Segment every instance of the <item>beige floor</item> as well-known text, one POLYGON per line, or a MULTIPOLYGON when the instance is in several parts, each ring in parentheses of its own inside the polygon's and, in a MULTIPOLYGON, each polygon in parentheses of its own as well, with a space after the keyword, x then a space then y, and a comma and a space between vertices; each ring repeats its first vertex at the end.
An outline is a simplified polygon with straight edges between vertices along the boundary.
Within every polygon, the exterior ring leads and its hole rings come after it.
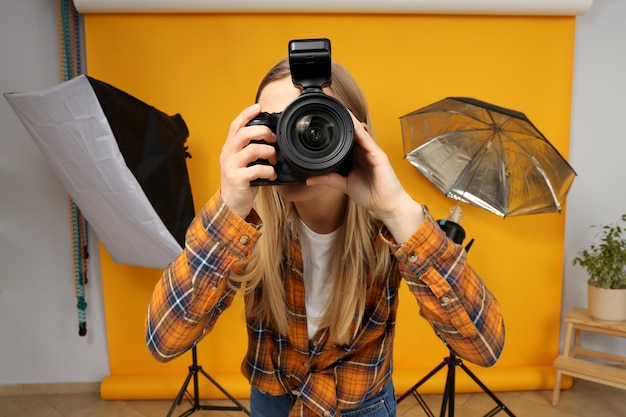
MULTIPOLYGON (((103 401, 95 391, 76 394, 34 394, 0 395, 0 417, 166 417, 171 406, 172 401, 103 401)), ((497 397, 518 417, 626 417, 626 393, 621 390, 577 379, 572 389, 563 391, 559 405, 555 407, 551 406, 552 391, 515 392, 496 393, 497 397)), ((484 392, 476 394, 459 394, 455 396, 455 416, 460 417, 484 416, 496 405, 484 392)), ((398 406, 398 417, 414 416, 419 417, 427 415, 413 397, 407 397, 398 406)), ((244 412, 228 411, 196 411, 191 415, 201 417, 245 417, 244 412)), ((441 396, 435 395, 423 396, 437 417, 440 413, 441 396)), ((185 401, 175 409, 173 416, 178 416, 190 409, 191 404, 185 401)), ((212 405, 233 405, 228 401, 202 401, 201 404, 212 405)), ((499 411, 498 417, 508 415, 503 411, 499 411)), ((242 400, 243 405, 248 406, 248 401, 242 400)))

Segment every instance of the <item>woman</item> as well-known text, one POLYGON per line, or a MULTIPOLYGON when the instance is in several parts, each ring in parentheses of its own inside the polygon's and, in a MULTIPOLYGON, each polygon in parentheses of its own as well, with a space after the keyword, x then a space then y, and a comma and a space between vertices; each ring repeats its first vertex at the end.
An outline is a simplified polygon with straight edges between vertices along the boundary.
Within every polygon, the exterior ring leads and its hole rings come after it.
POLYGON ((206 204, 188 229, 185 251, 167 268, 155 289, 148 312, 146 327, 147 344, 158 361, 169 361, 186 351, 211 330, 238 291, 244 294, 249 347, 241 368, 251 385, 250 405, 253 416, 395 416, 395 399, 392 381, 392 353, 400 282, 403 278, 419 303, 421 313, 457 355, 485 367, 496 363, 504 343, 504 327, 499 303, 467 263, 464 248, 449 241, 424 208, 404 190, 383 150, 372 139, 365 99, 353 78, 340 65, 333 63, 331 86, 323 90, 351 110, 355 129, 353 167, 347 176, 333 173, 308 178, 305 185, 251 187, 249 182, 257 178, 276 179, 272 165, 250 164, 260 158, 276 164, 275 136, 267 126, 247 126, 260 111, 280 112, 302 92, 291 82, 288 59, 283 60, 270 70, 259 87, 256 103, 242 111, 232 122, 220 157, 221 188, 206 204))

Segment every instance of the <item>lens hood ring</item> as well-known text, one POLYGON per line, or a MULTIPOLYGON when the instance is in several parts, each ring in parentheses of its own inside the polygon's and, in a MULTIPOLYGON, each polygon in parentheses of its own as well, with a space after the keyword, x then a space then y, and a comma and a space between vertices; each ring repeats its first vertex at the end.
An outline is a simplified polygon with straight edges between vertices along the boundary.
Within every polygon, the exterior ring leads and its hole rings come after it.
POLYGON ((354 127, 351 116, 343 104, 333 97, 323 93, 312 92, 304 93, 292 102, 288 106, 282 113, 276 129, 278 146, 286 159, 294 169, 306 176, 315 175, 336 171, 351 154, 354 140, 354 127))

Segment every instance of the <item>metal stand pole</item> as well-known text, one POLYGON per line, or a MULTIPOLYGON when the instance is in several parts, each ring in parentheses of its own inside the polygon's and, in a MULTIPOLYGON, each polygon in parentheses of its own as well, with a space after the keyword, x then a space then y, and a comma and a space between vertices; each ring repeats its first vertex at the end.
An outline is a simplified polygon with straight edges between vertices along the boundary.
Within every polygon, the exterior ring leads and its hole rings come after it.
POLYGON ((176 407, 180 405, 189 384, 193 377, 193 403, 192 407, 179 416, 181 417, 189 416, 197 411, 204 410, 226 410, 241 411, 249 416, 250 414, 246 407, 233 397, 207 373, 197 363, 197 356, 196 345, 192 349, 192 364, 189 368, 189 372, 182 386, 166 417, 171 417, 176 407), (201 405, 199 399, 199 373, 203 375, 237 406, 223 406, 201 405))
POLYGON ((454 417, 455 384, 455 377, 456 367, 458 366, 489 396, 497 405, 483 417, 491 417, 502 411, 512 417, 516 417, 498 397, 485 386, 463 363, 461 359, 458 359, 454 353, 450 350, 450 355, 442 360, 442 362, 406 392, 397 399, 398 404, 407 397, 412 394, 416 399, 428 417, 436 417, 418 392, 418 388, 443 368, 447 365, 447 374, 440 414, 440 417, 454 417))

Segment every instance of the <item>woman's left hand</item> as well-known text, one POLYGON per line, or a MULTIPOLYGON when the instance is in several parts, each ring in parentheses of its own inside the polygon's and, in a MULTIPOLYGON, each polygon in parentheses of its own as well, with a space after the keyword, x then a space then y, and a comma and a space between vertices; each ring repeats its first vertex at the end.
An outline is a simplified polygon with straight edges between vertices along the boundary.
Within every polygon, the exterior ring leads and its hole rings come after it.
POLYGON ((354 126, 354 132, 355 142, 353 152, 353 167, 347 177, 334 173, 311 177, 307 178, 307 185, 326 185, 342 190, 359 205, 368 210, 385 224, 398 242, 403 242, 417 229, 424 219, 424 214, 422 206, 414 200, 406 191, 397 177, 386 154, 376 143, 368 133, 365 125, 359 121, 352 115, 354 126))

